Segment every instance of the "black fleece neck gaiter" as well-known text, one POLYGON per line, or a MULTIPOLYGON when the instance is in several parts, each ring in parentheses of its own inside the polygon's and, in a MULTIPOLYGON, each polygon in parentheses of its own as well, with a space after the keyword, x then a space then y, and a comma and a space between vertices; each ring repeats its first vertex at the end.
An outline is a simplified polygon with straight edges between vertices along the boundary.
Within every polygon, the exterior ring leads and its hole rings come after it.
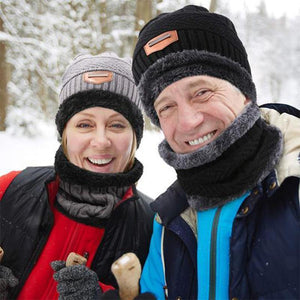
POLYGON ((282 139, 281 132, 276 128, 267 124, 260 118, 259 109, 255 104, 250 104, 242 113, 216 140, 192 153, 182 154, 177 154, 172 151, 165 141, 160 146, 160 153, 167 163, 174 167, 177 173, 178 180, 187 195, 190 206, 197 210, 203 210, 222 205, 242 195, 263 180, 275 166, 278 162, 281 156, 282 150, 282 139))

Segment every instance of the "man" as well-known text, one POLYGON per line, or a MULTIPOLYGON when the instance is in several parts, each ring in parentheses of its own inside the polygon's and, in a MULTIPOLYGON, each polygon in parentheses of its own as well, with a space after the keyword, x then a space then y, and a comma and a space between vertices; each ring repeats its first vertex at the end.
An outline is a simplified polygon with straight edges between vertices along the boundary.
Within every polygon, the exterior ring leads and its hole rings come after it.
POLYGON ((146 112, 154 124, 162 129, 166 139, 159 145, 159 153, 165 161, 177 171, 177 181, 151 205, 156 213, 150 251, 141 277, 141 292, 152 292, 159 299, 275 299, 300 299, 300 227, 299 188, 300 166, 299 162, 300 144, 300 130, 299 111, 287 106, 275 106, 279 111, 272 109, 259 109, 256 100, 256 93, 246 52, 231 21, 224 16, 208 12, 205 8, 190 5, 176 11, 162 14, 152 20, 141 30, 133 58, 133 73, 146 112), (286 114, 287 110, 297 116, 286 114))

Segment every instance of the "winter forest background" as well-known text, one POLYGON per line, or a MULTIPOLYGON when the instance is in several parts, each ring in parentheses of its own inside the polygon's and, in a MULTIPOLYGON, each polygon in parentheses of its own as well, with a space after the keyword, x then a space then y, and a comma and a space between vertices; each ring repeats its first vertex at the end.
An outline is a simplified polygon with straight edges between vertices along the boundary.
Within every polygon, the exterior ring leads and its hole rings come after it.
MULTIPOLYGON (((187 4, 202 5, 213 11, 227 15, 234 23, 238 33, 246 48, 258 94, 258 103, 273 102, 283 102, 300 108, 300 13, 299 8, 290 15, 284 13, 274 14, 270 8, 278 3, 285 7, 296 1, 264 0, 259 1, 225 0, 198 1, 194 0, 62 0, 0 0, 0 154, 0 175, 14 169, 21 169, 28 165, 52 164, 57 145, 54 119, 58 106, 58 95, 61 77, 66 67, 77 54, 87 52, 97 54, 106 51, 113 51, 122 56, 131 57, 139 30, 148 20, 160 13, 175 10, 187 4), (238 9, 236 3, 240 4, 238 9)), ((143 143, 138 151, 138 156, 145 166, 145 175, 140 188, 154 197, 166 187, 175 178, 173 170, 170 170, 158 156, 156 146, 163 137, 161 133, 155 132, 147 120, 143 143), (160 183, 160 188, 153 189, 153 179, 160 183), (157 169, 161 170, 159 176, 153 174, 157 169), (146 185, 152 181, 152 186, 146 185)))

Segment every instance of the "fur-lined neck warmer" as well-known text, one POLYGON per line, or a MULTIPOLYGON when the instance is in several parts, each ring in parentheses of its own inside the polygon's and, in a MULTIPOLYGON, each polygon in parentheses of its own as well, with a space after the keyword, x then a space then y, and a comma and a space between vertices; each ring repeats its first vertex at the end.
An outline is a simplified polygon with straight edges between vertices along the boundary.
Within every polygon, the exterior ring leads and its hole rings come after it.
POLYGON ((220 136, 210 143, 192 153, 180 154, 174 152, 165 140, 159 145, 159 153, 166 163, 175 168, 178 180, 187 195, 190 206, 197 210, 205 210, 222 205, 242 195, 253 188, 265 178, 276 165, 280 159, 282 152, 282 136, 280 130, 274 127, 269 125, 261 119, 258 106, 251 102, 244 110, 224 132, 220 136))

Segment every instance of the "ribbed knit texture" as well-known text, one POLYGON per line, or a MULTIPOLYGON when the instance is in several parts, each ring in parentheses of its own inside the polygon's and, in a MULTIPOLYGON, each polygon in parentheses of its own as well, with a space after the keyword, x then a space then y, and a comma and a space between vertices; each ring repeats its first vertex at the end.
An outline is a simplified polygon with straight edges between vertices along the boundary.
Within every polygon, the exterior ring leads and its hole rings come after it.
POLYGON ((217 14, 208 12, 205 8, 193 5, 189 5, 172 13, 163 13, 146 24, 144 28, 140 32, 137 44, 134 51, 133 60, 133 75, 136 83, 138 84, 143 73, 154 63, 160 58, 179 51, 192 49, 203 50, 217 54, 229 58, 233 61, 239 63, 251 75, 251 70, 248 61, 245 49, 237 34, 233 24, 227 17, 217 14), (160 51, 154 53, 147 56, 143 48, 148 41, 157 36, 169 30, 177 30, 179 40, 160 51))
POLYGON ((62 136, 63 131, 69 119, 77 113, 91 107, 102 107, 112 109, 123 115, 130 123, 136 134, 138 148, 142 137, 144 124, 141 109, 141 104, 137 88, 134 82, 131 70, 131 59, 120 58, 114 52, 107 52, 96 56, 88 54, 78 55, 67 68, 62 78, 62 84, 61 91, 59 96, 60 104, 56 117, 56 123, 59 134, 62 136), (95 83, 87 82, 84 77, 87 72, 97 72, 109 72, 106 78, 107 82, 96 80, 95 83))
POLYGON ((226 80, 235 86, 249 99, 255 103, 256 101, 256 89, 252 79, 250 67, 246 51, 241 41, 238 36, 233 23, 226 17, 222 15, 211 13, 205 8, 193 5, 189 5, 176 11, 169 13, 164 13, 153 19, 144 26, 140 33, 138 41, 134 51, 132 69, 134 78, 139 90, 142 103, 146 113, 151 120, 153 124, 159 126, 159 120, 154 108, 154 103, 157 98, 164 88, 181 79, 189 76, 206 75, 226 80), (143 47, 151 48, 148 43, 153 39, 166 32, 176 30, 179 39, 174 42, 171 38, 169 44, 166 38, 166 46, 162 49, 157 46, 157 50, 148 55, 143 47))
POLYGON ((57 204, 70 216, 78 220, 83 220, 83 223, 91 225, 95 225, 100 224, 103 219, 108 219, 110 216, 116 204, 121 201, 124 195, 130 186, 118 187, 92 188, 85 186, 68 183, 60 180, 59 185, 59 189, 57 195, 57 204))
POLYGON ((95 56, 85 54, 77 56, 67 69, 62 78, 62 88, 59 96, 60 104, 68 97, 80 91, 95 89, 100 89, 122 95, 128 98, 140 108, 141 107, 138 95, 131 72, 131 63, 129 59, 122 59, 111 53, 103 53, 103 54, 95 56), (87 72, 91 72, 93 71, 109 71, 113 72, 112 81, 99 84, 86 83, 83 79, 83 74, 87 72))
POLYGON ((59 186, 56 205, 58 210, 72 219, 88 225, 101 226, 105 225, 117 203, 121 200, 128 189, 136 183, 141 176, 143 171, 143 166, 136 158, 134 165, 129 171, 120 173, 101 173, 93 172, 80 168, 68 161, 60 146, 55 157, 55 170, 59 177, 59 186))

